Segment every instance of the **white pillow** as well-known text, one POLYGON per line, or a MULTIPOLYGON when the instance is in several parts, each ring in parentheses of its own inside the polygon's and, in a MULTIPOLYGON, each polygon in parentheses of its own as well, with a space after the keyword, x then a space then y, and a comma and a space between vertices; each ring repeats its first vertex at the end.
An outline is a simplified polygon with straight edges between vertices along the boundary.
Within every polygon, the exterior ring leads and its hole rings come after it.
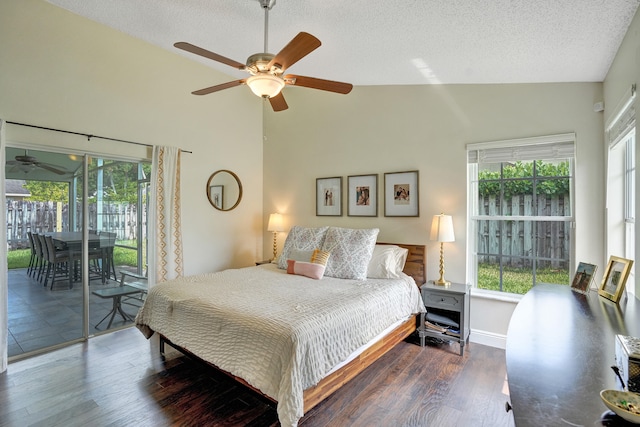
POLYGON ((311 228, 298 226, 293 226, 287 235, 282 252, 278 260, 278 268, 283 269, 287 269, 288 264, 287 261, 290 257, 290 253, 294 250, 303 251, 311 251, 322 247, 328 227, 311 228))
POLYGON ((381 279, 388 278, 398 278, 403 270, 408 254, 408 249, 393 245, 375 245, 371 259, 368 265, 367 274, 367 278, 377 278, 381 279))
POLYGON ((349 279, 366 279, 367 273, 367 268, 373 252, 379 229, 353 229, 334 227, 330 227, 326 234, 321 250, 331 252, 324 275, 331 277, 349 279))
POLYGON ((312 256, 313 256, 314 250, 305 250, 291 249, 288 254, 288 255, 287 259, 290 260, 306 262, 311 262, 312 256))

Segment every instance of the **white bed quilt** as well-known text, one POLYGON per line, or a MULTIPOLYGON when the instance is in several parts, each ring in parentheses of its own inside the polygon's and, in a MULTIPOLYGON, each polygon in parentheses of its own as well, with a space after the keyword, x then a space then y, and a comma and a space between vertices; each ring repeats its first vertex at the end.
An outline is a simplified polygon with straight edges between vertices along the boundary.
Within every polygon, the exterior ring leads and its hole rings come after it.
POLYGON ((324 277, 321 281, 289 274, 272 264, 258 266, 187 277, 159 284, 150 290, 145 303, 136 317, 136 325, 148 338, 155 332, 161 333, 176 344, 233 375, 240 377, 259 390, 278 401, 277 412, 282 426, 296 426, 303 413, 303 391, 317 383, 335 366, 390 325, 425 309, 413 279, 405 275, 398 279, 369 279, 362 281, 324 277))

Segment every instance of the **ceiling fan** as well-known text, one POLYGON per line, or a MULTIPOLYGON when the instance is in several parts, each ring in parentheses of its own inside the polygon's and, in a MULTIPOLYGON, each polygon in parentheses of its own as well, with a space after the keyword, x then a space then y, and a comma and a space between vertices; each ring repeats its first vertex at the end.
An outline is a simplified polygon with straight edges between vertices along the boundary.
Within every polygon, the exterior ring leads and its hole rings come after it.
POLYGON ((275 4, 276 0, 258 0, 265 13, 264 52, 251 55, 244 64, 225 57, 186 42, 178 42, 174 44, 175 47, 213 60, 250 73, 250 77, 209 87, 192 92, 195 95, 203 95, 246 84, 258 96, 268 99, 274 111, 278 112, 289 108, 281 92, 285 85, 299 86, 343 94, 349 93, 354 88, 352 84, 309 77, 290 74, 283 75, 288 68, 310 53, 321 45, 321 41, 312 35, 302 31, 296 36, 276 55, 267 53, 268 29, 268 12, 275 4))
POLYGON ((13 167, 11 171, 19 170, 25 173, 28 173, 36 167, 41 168, 59 175, 63 175, 68 172, 60 166, 50 164, 37 161, 37 158, 29 155, 27 150, 25 150, 25 154, 15 156, 15 160, 11 160, 6 162, 6 164, 13 167))

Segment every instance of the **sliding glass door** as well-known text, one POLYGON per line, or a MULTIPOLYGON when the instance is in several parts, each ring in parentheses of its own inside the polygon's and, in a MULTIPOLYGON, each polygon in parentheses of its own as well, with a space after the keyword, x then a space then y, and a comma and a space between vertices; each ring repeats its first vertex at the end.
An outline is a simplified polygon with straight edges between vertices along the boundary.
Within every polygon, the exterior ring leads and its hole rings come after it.
POLYGON ((73 187, 76 175, 82 171, 82 155, 70 153, 58 153, 9 147, 5 150, 7 162, 5 166, 8 246, 8 353, 9 357, 38 352, 47 348, 83 338, 84 309, 83 304, 84 292, 82 284, 78 279, 82 269, 81 240, 75 241, 70 233, 76 229, 69 226, 75 198, 73 187))
POLYGON ((88 214, 87 223, 89 238, 89 263, 90 291, 89 330, 95 333, 131 324, 145 295, 146 287, 146 189, 148 185, 150 173, 150 164, 120 160, 97 158, 91 158, 88 162, 88 195, 87 204, 88 214))
POLYGON ((110 158, 10 147, 6 149, 7 215, 9 282, 9 358, 32 354, 110 330, 131 325, 144 293, 146 267, 146 191, 151 164, 110 158))

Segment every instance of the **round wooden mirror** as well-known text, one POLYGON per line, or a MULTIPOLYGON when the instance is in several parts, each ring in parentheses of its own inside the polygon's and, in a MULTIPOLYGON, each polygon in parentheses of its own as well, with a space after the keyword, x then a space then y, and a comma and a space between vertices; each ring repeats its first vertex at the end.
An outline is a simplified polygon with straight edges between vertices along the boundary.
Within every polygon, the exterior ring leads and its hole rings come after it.
POLYGON ((222 211, 230 211, 237 207, 241 200, 243 194, 241 181, 236 174, 228 170, 218 170, 211 175, 207 182, 206 191, 209 202, 216 209, 222 211))

